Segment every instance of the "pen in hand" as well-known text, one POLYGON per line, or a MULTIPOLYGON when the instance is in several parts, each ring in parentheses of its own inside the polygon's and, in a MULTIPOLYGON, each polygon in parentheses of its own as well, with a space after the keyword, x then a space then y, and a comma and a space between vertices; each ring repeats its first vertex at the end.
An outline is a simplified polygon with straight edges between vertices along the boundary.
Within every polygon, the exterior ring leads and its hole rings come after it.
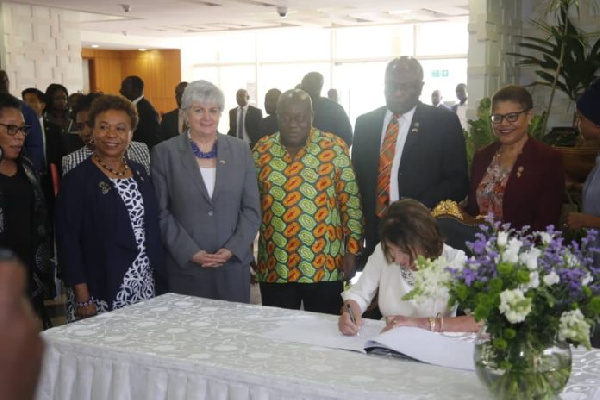
MULTIPOLYGON (((348 311, 349 317, 350 319, 353 324, 356 325, 356 319, 353 311, 349 303, 346 303, 347 313, 348 311)), ((356 333, 356 336, 360 336, 360 332, 358 330, 356 333)))

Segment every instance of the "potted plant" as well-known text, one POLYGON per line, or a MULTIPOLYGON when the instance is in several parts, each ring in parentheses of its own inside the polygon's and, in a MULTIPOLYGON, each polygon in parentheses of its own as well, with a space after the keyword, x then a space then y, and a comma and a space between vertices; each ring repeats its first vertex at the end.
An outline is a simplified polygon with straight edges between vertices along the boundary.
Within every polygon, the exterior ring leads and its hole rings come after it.
MULTIPOLYGON (((570 10, 575 9, 578 15, 580 2, 576 0, 554 0, 549 3, 549 10, 556 10, 556 21, 554 25, 543 21, 531 21, 542 33, 542 37, 528 36, 522 37, 522 41, 516 45, 528 52, 510 52, 506 54, 519 58, 517 65, 538 67, 535 71, 538 79, 532 82, 531 86, 542 85, 550 88, 550 94, 546 114, 551 114, 556 89, 566 94, 570 101, 575 102, 580 94, 596 79, 600 68, 600 38, 590 45, 587 35, 574 24, 570 16, 570 10)), ((574 149, 573 147, 580 143, 579 135, 575 128, 575 115, 574 113, 572 127, 556 127, 548 134, 544 136, 543 141, 556 147, 562 153, 566 171, 574 180, 583 181, 593 166, 597 148, 588 148, 584 145, 574 149)), ((547 119, 542 128, 542 132, 546 132, 547 119)), ((590 1, 590 5, 595 6, 596 1, 590 1)))
POLYGON ((475 345, 475 369, 479 378, 495 399, 507 400, 556 399, 570 377, 572 360, 569 344, 591 347, 590 338, 592 328, 600 317, 600 269, 594 263, 593 257, 599 250, 595 245, 596 231, 588 231, 581 244, 565 242, 558 232, 549 227, 547 231, 535 232, 517 231, 488 217, 475 241, 468 244, 474 254, 461 264, 449 264, 442 258, 431 260, 419 257, 413 290, 402 299, 418 301, 450 299, 449 304, 459 305, 484 326, 475 345))

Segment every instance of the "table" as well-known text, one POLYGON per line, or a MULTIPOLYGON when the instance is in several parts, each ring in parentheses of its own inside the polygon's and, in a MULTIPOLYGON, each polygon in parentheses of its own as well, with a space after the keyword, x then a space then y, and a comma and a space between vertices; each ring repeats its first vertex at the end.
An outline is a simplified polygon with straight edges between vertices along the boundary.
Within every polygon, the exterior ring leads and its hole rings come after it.
MULTIPOLYGON (((167 294, 145 302, 47 331, 43 335, 47 344, 43 368, 36 399, 111 400, 157 399, 180 400, 205 399, 209 400, 340 399, 483 399, 489 398, 473 372, 441 368, 425 364, 289 342, 278 342, 261 336, 281 322, 304 312, 226 302, 172 294, 167 294)), ((575 350, 573 374, 562 398, 566 400, 600 398, 600 352, 575 350)), ((319 315, 327 323, 336 323, 336 316, 319 315)))

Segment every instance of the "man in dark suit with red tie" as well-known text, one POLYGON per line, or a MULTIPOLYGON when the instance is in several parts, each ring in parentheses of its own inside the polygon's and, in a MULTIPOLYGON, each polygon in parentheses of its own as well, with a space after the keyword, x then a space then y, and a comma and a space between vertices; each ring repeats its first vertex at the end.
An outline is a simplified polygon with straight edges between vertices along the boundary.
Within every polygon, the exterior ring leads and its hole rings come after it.
POLYGON ((237 137, 250 144, 251 149, 260 138, 260 125, 262 118, 262 110, 248 104, 249 98, 248 92, 244 89, 238 89, 236 96, 238 107, 231 109, 229 113, 230 123, 230 128, 228 135, 237 137))
POLYGON ((352 152, 352 159, 362 200, 363 216, 365 220, 365 245, 360 262, 364 264, 378 242, 378 221, 390 202, 403 198, 413 198, 432 208, 439 202, 446 199, 460 201, 465 198, 468 188, 468 171, 465 144, 459 120, 455 114, 422 103, 418 100, 423 87, 423 69, 416 59, 407 57, 393 59, 387 66, 385 78, 385 95, 387 105, 358 117, 356 122, 352 152))

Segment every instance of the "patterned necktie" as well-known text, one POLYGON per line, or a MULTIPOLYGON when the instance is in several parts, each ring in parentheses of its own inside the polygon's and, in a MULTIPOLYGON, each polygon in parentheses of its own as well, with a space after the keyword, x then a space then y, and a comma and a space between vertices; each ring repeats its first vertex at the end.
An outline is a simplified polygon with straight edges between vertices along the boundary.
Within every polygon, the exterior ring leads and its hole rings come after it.
POLYGON ((237 137, 243 140, 244 122, 244 110, 241 106, 238 118, 237 131, 237 137))
POLYGON ((398 123, 399 114, 394 114, 387 127, 384 139, 381 148, 379 164, 379 174, 377 184, 376 215, 380 218, 387 208, 390 198, 390 184, 391 172, 399 129, 399 121, 398 123))

